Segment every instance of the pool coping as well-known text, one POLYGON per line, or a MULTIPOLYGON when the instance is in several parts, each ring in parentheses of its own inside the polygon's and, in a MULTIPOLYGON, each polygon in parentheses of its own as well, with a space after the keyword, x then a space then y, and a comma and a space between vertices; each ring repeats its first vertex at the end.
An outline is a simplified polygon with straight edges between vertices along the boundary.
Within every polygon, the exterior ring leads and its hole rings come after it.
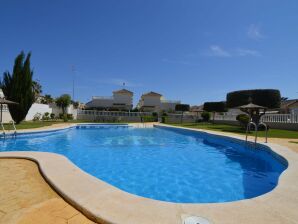
MULTIPOLYGON (((298 203, 298 154, 283 146, 268 143, 263 145, 269 146, 273 151, 285 158, 288 162, 288 167, 281 175, 279 179, 279 184, 272 191, 260 196, 250 199, 232 202, 218 203, 205 203, 199 204, 175 203, 159 201, 138 196, 125 192, 86 173, 64 156, 58 154, 45 152, 22 152, 18 151, 4 152, 0 152, 0 158, 22 158, 29 159, 37 163, 42 174, 49 184, 67 201, 87 216, 93 220, 101 223, 118 224, 150 224, 154 223, 169 224, 181 224, 183 218, 192 215, 202 216, 215 223, 297 223, 298 217, 297 209, 298 203)), ((156 126, 161 126, 203 132, 215 135, 224 136, 243 140, 243 138, 226 134, 219 134, 218 132, 197 130, 190 128, 175 127, 170 125, 159 124, 156 126)), ((69 127, 61 128, 55 128, 55 130, 60 130, 84 124, 73 124, 69 127)), ((25 133, 46 132, 41 130, 33 132, 26 131, 25 133)), ((45 131, 53 131, 53 129, 48 129, 45 131)))

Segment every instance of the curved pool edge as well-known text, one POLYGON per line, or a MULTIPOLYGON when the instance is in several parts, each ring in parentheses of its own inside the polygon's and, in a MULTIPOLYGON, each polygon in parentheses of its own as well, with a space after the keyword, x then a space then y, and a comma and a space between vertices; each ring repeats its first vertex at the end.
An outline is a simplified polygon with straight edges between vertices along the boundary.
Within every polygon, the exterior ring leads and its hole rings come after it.
MULTIPOLYGON (((254 198, 240 201, 221 203, 188 204, 164 202, 141 197, 127 193, 94 177, 83 171, 65 157, 59 154, 43 152, 0 152, 0 158, 25 158, 35 161, 38 165, 42 174, 51 186, 67 201, 90 218, 101 223, 126 224, 140 223, 144 224, 159 223, 181 223, 181 218, 190 215, 196 215, 205 217, 213 223, 263 223, 267 222, 276 223, 291 223, 295 223, 298 218, 296 207, 298 204, 298 182, 298 154, 290 150, 285 147, 273 144, 266 144, 271 150, 285 158, 288 162, 288 167, 281 175, 279 179, 279 184, 270 192, 254 198)), ((218 132, 203 131, 207 133, 219 135, 218 132)), ((193 129, 186 128, 186 129, 196 131, 202 131, 193 129)), ((229 137, 229 135, 222 135, 229 137)))

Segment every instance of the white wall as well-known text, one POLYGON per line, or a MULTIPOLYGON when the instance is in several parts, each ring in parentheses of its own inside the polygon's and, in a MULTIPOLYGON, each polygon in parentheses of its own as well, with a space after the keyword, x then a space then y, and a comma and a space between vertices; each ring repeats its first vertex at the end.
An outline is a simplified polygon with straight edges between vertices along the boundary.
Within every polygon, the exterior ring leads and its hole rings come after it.
MULTIPOLYGON (((49 105, 45 104, 42 104, 34 103, 29 110, 27 115, 25 119, 27 121, 31 121, 37 113, 40 113, 42 115, 47 112, 51 114, 52 113, 56 114, 55 115, 55 116, 59 116, 60 113, 62 113, 62 109, 56 106, 54 103, 49 105)), ((76 111, 73 107, 73 105, 70 105, 67 109, 66 113, 67 112, 69 114, 73 114, 74 119, 76 119, 77 115, 76 111)), ((9 122, 11 120, 10 118, 9 122)))
POLYGON ((47 112, 51 114, 52 113, 52 109, 49 105, 45 104, 34 103, 29 110, 25 119, 27 121, 33 120, 34 116, 38 113, 40 113, 42 115, 47 112))
POLYGON ((3 109, 2 119, 3 124, 4 123, 8 123, 13 120, 12 119, 12 118, 8 109, 4 111, 3 109))
MULTIPOLYGON (((124 108, 125 107, 127 109, 132 109, 133 99, 132 95, 128 94, 114 93, 113 96, 113 104, 125 104, 124 108)), ((117 105, 114 105, 114 107, 117 107, 117 105)))
POLYGON ((161 102, 161 104, 160 109, 166 111, 175 111, 175 106, 176 108, 177 103, 167 102, 161 102))

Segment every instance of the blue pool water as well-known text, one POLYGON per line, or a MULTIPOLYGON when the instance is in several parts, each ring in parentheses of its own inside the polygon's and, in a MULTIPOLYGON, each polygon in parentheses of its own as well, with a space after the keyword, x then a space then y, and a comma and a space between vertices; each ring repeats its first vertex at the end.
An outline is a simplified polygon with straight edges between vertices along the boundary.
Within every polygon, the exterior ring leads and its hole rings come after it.
POLYGON ((218 137, 204 133, 165 128, 133 128, 126 126, 79 126, 79 127, 57 132, 26 135, 21 135, 14 139, 7 139, 0 142, 0 151, 42 151, 59 153, 67 157, 80 168, 98 178, 127 192, 145 197, 164 201, 190 203, 225 202, 255 197, 270 191, 276 186, 281 173, 287 166, 283 163, 267 149, 251 149, 240 142, 229 138, 218 137))

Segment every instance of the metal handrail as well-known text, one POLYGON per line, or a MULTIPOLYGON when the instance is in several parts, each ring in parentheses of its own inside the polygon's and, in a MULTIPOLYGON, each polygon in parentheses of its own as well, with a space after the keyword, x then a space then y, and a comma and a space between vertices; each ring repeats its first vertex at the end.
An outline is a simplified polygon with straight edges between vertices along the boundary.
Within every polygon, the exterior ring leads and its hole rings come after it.
POLYGON ((260 126, 264 126, 265 128, 265 143, 268 143, 268 125, 263 122, 261 122, 260 124, 259 122, 258 128, 260 126))
POLYGON ((252 121, 248 123, 246 131, 246 139, 245 140, 247 143, 248 133, 250 130, 250 125, 253 125, 255 129, 255 146, 257 142, 257 137, 258 127, 255 122, 252 122, 252 121))
POLYGON ((11 122, 14 130, 14 134, 16 137, 17 134, 17 130, 15 124, 16 123, 12 120, 11 122))
POLYGON ((0 122, 2 130, 3 136, 5 139, 6 134, 4 126, 2 122, 0 122))

